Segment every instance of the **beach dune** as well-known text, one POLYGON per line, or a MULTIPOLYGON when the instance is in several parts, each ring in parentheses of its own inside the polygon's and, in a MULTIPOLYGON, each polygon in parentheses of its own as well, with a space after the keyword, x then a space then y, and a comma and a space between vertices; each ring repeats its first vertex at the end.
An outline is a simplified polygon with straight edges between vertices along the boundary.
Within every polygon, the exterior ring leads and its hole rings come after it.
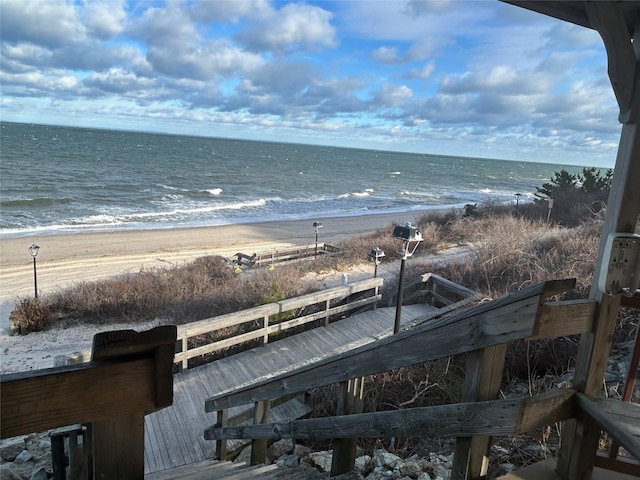
MULTIPOLYGON (((32 260, 27 248, 34 242, 40 246, 37 262, 38 291, 43 294, 63 288, 80 281, 92 281, 146 268, 179 263, 208 255, 220 255, 229 257, 238 252, 250 254, 298 245, 312 245, 315 241, 315 230, 312 226, 314 219, 289 221, 253 223, 207 227, 105 232, 64 235, 47 235, 0 239, 0 303, 5 303, 33 294, 34 288, 32 260)), ((373 232, 394 223, 414 222, 425 212, 415 211, 407 213, 371 215, 351 217, 317 218, 324 225, 319 233, 319 242, 334 243, 345 237, 373 232)))

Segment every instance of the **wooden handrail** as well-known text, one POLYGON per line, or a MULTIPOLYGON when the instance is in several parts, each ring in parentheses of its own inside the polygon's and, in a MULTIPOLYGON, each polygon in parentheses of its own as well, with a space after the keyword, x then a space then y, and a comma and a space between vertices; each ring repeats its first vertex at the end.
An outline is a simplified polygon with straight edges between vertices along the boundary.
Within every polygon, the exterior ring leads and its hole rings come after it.
POLYGON ((91 362, 0 376, 0 437, 5 438, 37 432, 73 424, 89 424, 91 433, 93 478, 129 479, 144 477, 144 415, 173 404, 173 352, 176 339, 176 326, 164 326, 140 333, 129 330, 101 333, 95 336, 91 362))
POLYGON ((569 316, 569 324, 549 322, 549 318, 557 318, 556 309, 562 309, 565 315, 571 313, 562 305, 545 305, 541 298, 559 293, 573 287, 575 281, 549 281, 474 307, 423 323, 411 329, 327 359, 301 366, 294 371, 231 391, 223 392, 205 402, 205 411, 212 411, 307 390, 313 388, 449 356, 527 338, 540 338, 541 332, 550 337, 558 332, 562 335, 582 333, 591 327, 595 303, 586 301, 577 304, 573 307, 578 314, 569 316))
POLYGON ((175 354, 174 362, 179 363, 183 370, 189 367, 188 363, 190 359, 257 339, 268 341, 269 334, 280 332, 324 318, 348 312, 354 309, 377 303, 381 298, 379 290, 383 283, 383 278, 370 279, 275 302, 239 312, 230 313, 179 326, 177 336, 180 351, 175 354), (196 347, 189 346, 189 340, 194 337, 228 328, 254 324, 258 324, 258 328, 228 336, 220 340, 196 347), (321 311, 273 324, 269 324, 271 316, 293 312, 309 306, 323 304, 321 311), (372 292, 367 296, 341 305, 331 306, 331 302, 335 302, 366 291, 372 292))

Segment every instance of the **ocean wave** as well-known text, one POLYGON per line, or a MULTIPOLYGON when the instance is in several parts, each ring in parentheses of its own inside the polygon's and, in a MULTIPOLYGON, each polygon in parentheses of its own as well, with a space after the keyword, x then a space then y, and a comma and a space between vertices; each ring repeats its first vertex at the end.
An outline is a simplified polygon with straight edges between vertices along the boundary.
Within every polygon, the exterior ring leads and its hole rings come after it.
POLYGON ((38 198, 26 199, 4 200, 0 201, 0 206, 3 208, 24 208, 22 207, 35 208, 46 207, 58 204, 71 204, 74 200, 70 198, 60 198, 40 197, 38 198))
POLYGON ((208 193, 214 196, 219 196, 223 191, 223 189, 221 188, 216 188, 212 189, 204 190, 208 193))
POLYGON ((367 197, 371 195, 371 194, 375 192, 375 190, 371 188, 368 188, 364 190, 359 192, 355 192, 338 195, 338 198, 343 199, 353 197, 367 197))

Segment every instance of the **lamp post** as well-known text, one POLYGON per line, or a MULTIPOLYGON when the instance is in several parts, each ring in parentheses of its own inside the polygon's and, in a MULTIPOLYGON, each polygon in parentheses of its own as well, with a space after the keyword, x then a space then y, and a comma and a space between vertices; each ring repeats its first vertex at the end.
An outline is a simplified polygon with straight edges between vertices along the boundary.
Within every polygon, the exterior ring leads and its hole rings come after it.
POLYGON ((318 235, 319 229, 323 226, 321 222, 317 221, 313 222, 313 226, 315 230, 315 246, 314 259, 317 258, 318 248, 318 235))
POLYGON ((30 254, 33 258, 34 280, 34 284, 35 298, 38 298, 37 277, 36 262, 36 258, 38 254, 40 248, 37 244, 33 243, 28 249, 28 250, 30 254))
POLYGON ((377 247, 370 251, 368 255, 372 260, 375 266, 374 269, 374 278, 378 277, 377 276, 377 268, 380 263, 381 263, 382 259, 385 255, 384 251, 381 248, 377 247))
POLYGON ((515 194, 516 200, 516 213, 519 214, 519 209, 518 211, 519 205, 519 200, 522 195, 521 193, 517 193, 515 194))
POLYGON ((412 226, 409 221, 403 226, 396 226, 393 231, 393 238, 400 242, 400 247, 397 252, 401 258, 401 267, 400 271, 394 328, 394 334, 399 332, 400 327, 401 313, 403 298, 405 267, 405 260, 414 254, 419 242, 423 240, 420 232, 417 228, 412 226))

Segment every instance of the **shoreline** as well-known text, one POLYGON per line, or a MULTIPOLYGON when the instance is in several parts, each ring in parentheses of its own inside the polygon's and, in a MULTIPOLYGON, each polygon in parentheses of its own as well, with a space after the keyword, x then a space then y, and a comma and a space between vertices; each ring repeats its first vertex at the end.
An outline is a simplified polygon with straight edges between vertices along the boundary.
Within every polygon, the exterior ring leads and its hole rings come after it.
POLYGON ((352 216, 342 216, 276 221, 253 222, 221 225, 117 230, 31 235, 12 237, 0 237, 0 268, 13 265, 21 265, 32 261, 27 251, 30 244, 37 243, 41 247, 38 260, 59 260, 94 256, 102 257, 114 254, 134 254, 144 252, 174 252, 184 249, 201 249, 206 252, 231 249, 239 247, 266 244, 268 249, 272 243, 291 245, 312 244, 315 240, 315 231, 311 224, 317 220, 323 224, 317 241, 328 243, 338 241, 351 235, 365 234, 395 223, 414 222, 424 214, 448 212, 451 207, 395 213, 383 213, 352 216))
MULTIPOLYGON (((314 244, 315 232, 311 220, 290 220, 279 222, 264 222, 202 227, 157 229, 36 236, 13 238, 0 238, 0 303, 5 304, 18 298, 32 295, 34 291, 33 259, 28 252, 29 244, 38 243, 40 250, 36 260, 38 292, 44 294, 64 288, 78 282, 98 280, 150 268, 191 261, 195 258, 210 255, 231 256, 238 252, 249 254, 293 246, 314 244)), ((333 217, 317 218, 323 225, 317 238, 320 243, 336 242, 351 235, 367 234, 395 223, 414 222, 426 213, 448 212, 449 209, 437 210, 414 210, 402 213, 364 215, 355 217, 333 217)), ((4 317, 6 312, 0 312, 0 317, 4 317)))

